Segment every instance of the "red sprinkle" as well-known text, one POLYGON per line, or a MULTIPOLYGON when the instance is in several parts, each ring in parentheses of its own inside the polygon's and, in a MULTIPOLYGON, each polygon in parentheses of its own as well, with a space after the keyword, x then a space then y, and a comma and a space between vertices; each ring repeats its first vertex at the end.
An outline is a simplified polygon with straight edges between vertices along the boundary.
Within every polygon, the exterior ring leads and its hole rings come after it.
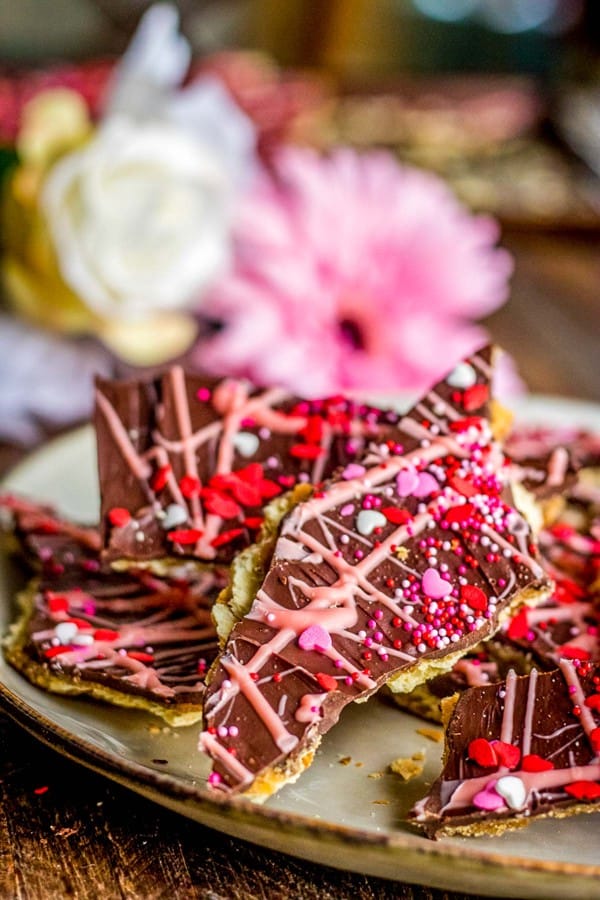
POLYGON ((179 482, 179 485, 182 495, 187 499, 199 496, 201 491, 201 484, 198 478, 190 475, 184 475, 179 482))
POLYGON ((489 389, 487 384, 476 384, 465 390, 463 397, 463 405, 466 411, 472 412, 482 407, 487 401, 489 397, 489 389))
POLYGON ((308 444, 313 444, 317 445, 321 442, 323 431, 323 421, 321 417, 313 415, 308 418, 306 426, 298 433, 306 440, 308 444))
POLYGON ((475 761, 479 765, 485 768, 496 767, 498 764, 498 757, 492 744, 487 740, 483 738, 478 738, 470 742, 468 749, 468 754, 469 758, 475 761))
POLYGON ((316 673, 315 677, 320 687, 327 691, 334 691, 337 687, 337 682, 335 678, 325 673, 319 673, 316 673))
POLYGON ((119 638, 119 632, 109 629, 96 629, 93 634, 94 640, 97 641, 113 641, 119 638))
POLYGON ((404 525, 413 520, 413 517, 407 510, 395 507, 386 507, 381 509, 381 512, 389 522, 400 525, 404 525))
POLYGON ((600 727, 595 727, 590 733, 589 737, 593 748, 596 753, 600 752, 600 727))
POLYGON ((262 525, 265 520, 261 517, 248 517, 243 520, 244 526, 252 530, 259 529, 262 525))
POLYGON ((156 493, 160 492, 166 485, 170 474, 172 470, 170 465, 164 465, 157 470, 151 481, 151 488, 156 493))
POLYGON ((55 613, 68 611, 69 606, 67 598, 58 594, 53 596, 48 596, 48 605, 49 611, 55 613))
POLYGON ((216 537, 211 542, 211 546, 215 548, 228 544, 244 533, 244 528, 235 528, 223 532, 216 537))
POLYGON ((224 519, 229 519, 234 517, 241 513, 241 507, 232 499, 223 494, 212 489, 204 489, 202 492, 202 497, 207 511, 224 519))
POLYGON ((45 794, 49 790, 48 786, 41 786, 34 789, 34 794, 39 796, 45 794))
MULTIPOLYGON (((262 479, 260 483, 260 490, 262 498, 266 499, 270 499, 282 492, 282 487, 270 479, 262 479)), ((292 479, 292 485, 294 482, 293 477, 292 479)))
POLYGON ((448 478, 448 483, 451 488, 465 497, 469 497, 473 496, 479 492, 478 488, 470 482, 457 476, 452 476, 448 478))
POLYGON ((154 663, 154 658, 151 654, 139 651, 128 651, 127 656, 132 659, 145 663, 154 663))
POLYGON ((473 504, 467 503, 462 505, 453 507, 447 510, 444 514, 444 519, 450 523, 460 523, 472 516, 475 511, 473 504))
POLYGON ((536 754, 528 754, 523 757, 521 765, 522 770, 526 772, 539 772, 554 769, 554 763, 551 761, 543 758, 536 754))
POLYGON ((249 506, 251 507, 260 506, 261 502, 261 496, 260 483, 251 483, 235 477, 231 482, 230 490, 235 500, 244 506, 249 506))
POLYGON ((500 764, 512 768, 518 765, 521 755, 520 748, 514 745, 497 740, 490 743, 491 744, 500 764))
POLYGON ((51 647, 44 651, 45 658, 51 659, 62 654, 73 651, 74 647, 73 645, 60 645, 51 647))
POLYGON ((522 609, 510 622, 507 630, 507 634, 510 639, 513 640, 525 639, 530 631, 529 627, 526 609, 522 609))
POLYGON ((585 701, 585 705, 591 709, 596 711, 600 711, 600 694, 596 693, 588 697, 585 701))
POLYGON ((316 459, 324 454, 324 448, 318 445, 310 444, 294 444, 289 451, 290 455, 296 458, 312 460, 316 459))
POLYGON ((482 589, 474 585, 462 585, 460 591, 460 598, 469 605, 473 610, 484 611, 488 608, 488 598, 482 589))
POLYGON ((178 543, 182 545, 188 545, 196 543, 202 536, 203 532, 196 529, 182 529, 172 531, 167 534, 168 539, 175 543, 178 543))
POLYGON ((466 430, 471 427, 475 427, 481 429, 484 421, 480 416, 471 416, 450 422, 449 425, 450 430, 454 432, 461 432, 466 430))
POLYGON ((110 524, 116 527, 125 527, 131 520, 131 515, 129 511, 122 507, 114 507, 108 511, 108 517, 110 524))
POLYGON ((560 656, 567 659, 575 659, 584 661, 591 659, 591 653, 588 651, 575 645, 567 645, 560 646, 560 656))
POLYGON ((600 784, 590 781, 581 780, 565 786, 564 791, 577 799, 584 800, 594 800, 600 798, 600 784))

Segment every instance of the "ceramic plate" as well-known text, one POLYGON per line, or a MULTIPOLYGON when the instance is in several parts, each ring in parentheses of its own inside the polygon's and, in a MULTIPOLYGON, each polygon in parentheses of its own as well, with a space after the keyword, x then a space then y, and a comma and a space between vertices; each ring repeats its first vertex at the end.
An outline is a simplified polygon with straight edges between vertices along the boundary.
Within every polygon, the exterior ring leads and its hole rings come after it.
MULTIPOLYGON (((33 734, 55 748, 162 805, 225 833, 303 858, 349 870, 448 889, 514 897, 569 898, 596 896, 600 875, 600 815, 534 822, 530 827, 495 838, 427 840, 405 822, 406 813, 438 773, 442 746, 417 731, 425 724, 376 697, 367 704, 347 708, 339 725, 326 735, 312 768, 260 808, 240 798, 225 798, 206 791, 209 762, 196 750, 198 726, 175 730, 167 728, 145 714, 107 707, 89 700, 64 699, 47 694, 28 683, 0 658, 0 699, 9 713, 33 734), (423 775, 405 784, 386 770, 396 756, 407 757, 420 750, 426 753, 423 775)), ((98 513, 93 433, 89 427, 60 438, 32 455, 6 478, 4 487, 54 504, 70 516, 92 522, 98 513)), ((575 424, 600 430, 600 408, 583 403, 536 398, 524 402, 518 416, 522 421, 575 424)), ((0 629, 4 631, 13 614, 14 577, 5 559, 0 570, 0 629)))

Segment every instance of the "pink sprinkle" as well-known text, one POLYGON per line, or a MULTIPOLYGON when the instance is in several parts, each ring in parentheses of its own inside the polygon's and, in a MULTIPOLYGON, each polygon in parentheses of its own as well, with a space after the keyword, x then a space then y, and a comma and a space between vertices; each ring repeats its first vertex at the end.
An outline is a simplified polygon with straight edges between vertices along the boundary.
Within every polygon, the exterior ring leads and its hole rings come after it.
POLYGON ((344 505, 340 510, 340 515, 345 516, 349 516, 353 514, 355 509, 354 504, 350 503, 344 505))
POLYGON ((504 799, 494 790, 495 781, 488 783, 484 790, 476 794, 473 799, 473 805, 480 809, 488 811, 493 811, 502 808, 506 806, 504 799))
POLYGON ((215 772, 211 772, 208 778, 208 783, 214 786, 220 784, 222 779, 219 773, 215 772))
POLYGON ((436 569, 432 568, 427 568, 423 574, 422 579, 422 589, 427 596, 433 599, 440 599, 447 596, 450 592, 452 587, 448 581, 444 580, 436 569))
POLYGON ((575 694, 577 691, 577 687, 574 685, 570 685, 568 688, 569 695, 570 694, 575 694))
POLYGON ((201 387, 196 394, 197 399, 202 402, 206 402, 210 399, 211 395, 210 389, 206 387, 201 387))
POLYGON ((298 644, 302 650, 309 651, 315 650, 324 651, 331 647, 332 641, 330 634, 320 625, 311 625, 302 632, 298 638, 298 644))
POLYGON ((351 463, 342 471, 342 479, 349 480, 362 477, 366 472, 365 467, 356 463, 351 463))
POLYGON ((229 727, 229 736, 233 737, 237 737, 239 734, 239 730, 237 726, 234 725, 229 727))
POLYGON ((357 549, 354 554, 354 556, 357 560, 361 560, 364 556, 363 550, 357 549))
POLYGON ((383 612, 381 609, 377 609, 374 613, 374 617, 375 619, 380 620, 383 616, 383 612))

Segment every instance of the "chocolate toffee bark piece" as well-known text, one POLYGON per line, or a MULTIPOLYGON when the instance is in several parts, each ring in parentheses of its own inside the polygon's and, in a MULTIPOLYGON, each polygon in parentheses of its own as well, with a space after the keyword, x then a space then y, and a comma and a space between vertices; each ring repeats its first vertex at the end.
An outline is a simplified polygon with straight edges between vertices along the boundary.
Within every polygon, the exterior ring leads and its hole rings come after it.
POLYGON ((7 536, 14 539, 9 549, 17 551, 34 570, 52 574, 60 574, 69 566, 78 565, 85 571, 96 571, 99 567, 100 536, 97 528, 75 524, 61 517, 51 506, 40 504, 22 497, 9 494, 0 495, 0 518, 7 536))
POLYGON ((371 439, 383 439, 397 422, 399 415, 339 397, 310 401, 298 399, 279 389, 259 390, 239 380, 214 381, 184 373, 180 367, 174 367, 161 378, 151 382, 122 382, 98 381, 96 411, 103 540, 106 560, 131 560, 157 566, 156 559, 184 557, 206 562, 229 562, 240 549, 252 542, 262 522, 263 508, 271 499, 300 483, 317 483, 361 454, 371 439))
POLYGON ((532 427, 522 426, 511 433, 506 446, 507 452, 521 469, 525 486, 544 502, 547 523, 560 512, 560 499, 568 502, 571 507, 577 506, 587 519, 596 512, 600 511, 600 433, 570 427, 532 427), (559 495, 553 497, 552 492, 559 487, 559 495))
POLYGON ((528 824, 532 818, 547 816, 562 817, 581 812, 594 812, 600 810, 600 668, 590 662, 562 659, 555 671, 519 677, 512 672, 504 683, 470 689, 459 697, 444 701, 447 715, 446 742, 443 772, 426 797, 415 806, 410 817, 432 838, 442 834, 496 834, 508 829, 528 824))
POLYGON ((565 523, 558 523, 540 534, 539 541, 545 568, 555 582, 555 590, 549 599, 535 609, 523 609, 502 630, 500 638, 503 645, 510 645, 531 655, 538 665, 548 668, 556 666, 561 658, 600 661, 600 643, 598 639, 600 622, 600 594, 594 584, 600 555, 600 545, 592 535, 581 533, 565 523))
POLYGON ((513 478, 519 479, 530 492, 540 501, 563 495, 576 481, 577 473, 583 462, 583 457, 574 443, 579 433, 572 433, 563 429, 520 429, 515 430, 507 439, 504 450, 514 464, 513 478))
MULTIPOLYGON (((550 460, 556 449, 565 448, 570 452, 577 468, 593 468, 600 467, 600 434, 588 430, 561 426, 522 426, 516 427, 506 441, 506 452, 518 462, 532 461, 533 465, 538 465, 544 460, 550 460)), ((555 460, 554 466, 548 468, 560 469, 560 464, 555 460)))
POLYGON ((70 695, 88 695, 119 706, 141 709, 161 717, 173 726, 191 724, 201 717, 205 675, 217 652, 217 639, 209 610, 216 594, 223 586, 227 573, 218 570, 199 572, 193 582, 161 580, 150 574, 99 573, 83 579, 74 566, 63 575, 34 581, 20 596, 21 616, 6 638, 4 650, 7 660, 31 681, 49 691, 70 695))
POLYGON ((551 587, 541 568, 527 522, 505 502, 504 458, 491 433, 488 408, 492 350, 486 350, 462 363, 402 419, 395 440, 372 449, 361 464, 350 464, 335 479, 284 518, 269 571, 255 596, 249 596, 244 618, 234 626, 225 649, 210 676, 201 745, 214 759, 211 785, 263 799, 287 781, 294 780, 311 760, 323 734, 335 724, 343 707, 351 701, 364 700, 386 682, 396 691, 406 691, 451 666, 525 603, 539 602, 551 587))

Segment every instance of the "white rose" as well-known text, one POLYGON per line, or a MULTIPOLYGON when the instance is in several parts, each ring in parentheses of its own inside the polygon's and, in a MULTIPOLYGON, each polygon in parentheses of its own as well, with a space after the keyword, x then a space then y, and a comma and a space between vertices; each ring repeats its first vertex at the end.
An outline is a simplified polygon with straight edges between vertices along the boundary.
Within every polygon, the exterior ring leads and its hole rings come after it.
POLYGON ((43 205, 63 278, 89 307, 103 318, 142 318, 158 311, 185 307, 222 271, 228 262, 230 223, 234 195, 231 174, 214 147, 195 139, 190 133, 170 122, 140 122, 119 115, 107 118, 87 145, 60 160, 50 172, 43 190, 43 205))

